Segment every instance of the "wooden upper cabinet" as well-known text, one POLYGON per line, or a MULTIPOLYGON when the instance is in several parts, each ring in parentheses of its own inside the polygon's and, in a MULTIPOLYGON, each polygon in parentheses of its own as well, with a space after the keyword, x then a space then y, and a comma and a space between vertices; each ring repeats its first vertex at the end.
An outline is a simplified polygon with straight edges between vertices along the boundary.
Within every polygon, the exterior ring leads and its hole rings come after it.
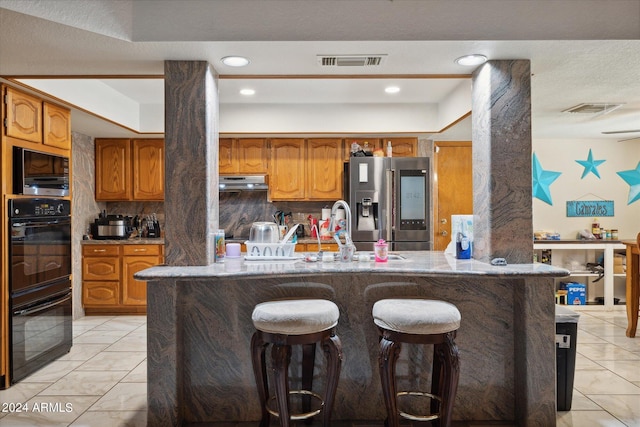
POLYGON ((231 174, 238 173, 238 163, 237 159, 234 154, 236 150, 235 149, 236 141, 231 138, 219 138, 219 174, 231 174))
POLYGON ((219 138, 219 174, 225 175, 234 174, 264 174, 268 173, 268 149, 265 138, 243 138, 239 139, 225 138, 219 138))
POLYGON ((306 160, 307 182, 306 186, 307 190, 306 198, 316 200, 334 200, 343 198, 343 182, 342 139, 336 139, 324 138, 322 139, 309 139, 307 143, 307 156, 306 160))
POLYGON ((141 139, 132 141, 133 161, 133 200, 153 200, 160 201, 164 200, 165 162, 164 140, 160 139, 141 139))
POLYGON ((42 128, 42 100, 36 97, 17 91, 10 87, 6 87, 6 135, 12 137, 41 144, 43 135, 42 128))
POLYGON ((261 138, 247 138, 245 139, 238 139, 237 144, 237 152, 239 173, 246 174, 264 174, 268 173, 268 151, 266 141, 261 138))
POLYGON ((291 138, 287 139, 272 139, 270 151, 271 153, 271 161, 269 167, 269 196, 270 200, 304 200, 305 196, 305 143, 304 139, 291 138))
POLYGON ((43 104, 43 144, 67 150, 71 150, 71 113, 69 109, 45 101, 43 104))
POLYGON ((391 141, 392 145, 392 155, 395 157, 418 157, 418 143, 417 138, 413 137, 409 137, 405 138, 387 138, 382 140, 382 146, 386 156, 387 141, 391 141))
POLYGON ((324 138, 307 140, 301 139, 271 139, 271 158, 269 172, 269 200, 334 200, 343 198, 343 145, 341 139, 324 138))
POLYGON ((129 139, 95 139, 95 146, 96 189, 96 200, 100 201, 119 200, 131 200, 131 145, 129 139))

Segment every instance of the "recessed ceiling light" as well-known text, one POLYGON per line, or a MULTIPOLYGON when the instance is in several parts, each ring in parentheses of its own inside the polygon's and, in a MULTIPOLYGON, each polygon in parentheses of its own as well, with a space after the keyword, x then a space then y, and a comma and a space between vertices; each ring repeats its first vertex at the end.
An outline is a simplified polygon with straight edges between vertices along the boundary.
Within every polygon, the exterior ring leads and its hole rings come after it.
POLYGON ((235 67, 243 67, 249 64, 249 60, 247 58, 239 56, 228 56, 221 59, 222 63, 228 66, 235 67))
POLYGON ((250 96, 255 94, 255 90, 254 89, 246 88, 245 89, 241 89, 240 92, 241 95, 250 96))
POLYGON ((400 90, 400 88, 396 86, 390 86, 385 88, 385 92, 391 94, 398 93, 400 90))
POLYGON ((483 55, 479 54, 470 54, 472 55, 467 55, 460 57, 455 60, 455 64, 456 63, 463 66, 475 66, 483 64, 487 61, 487 57, 483 55))

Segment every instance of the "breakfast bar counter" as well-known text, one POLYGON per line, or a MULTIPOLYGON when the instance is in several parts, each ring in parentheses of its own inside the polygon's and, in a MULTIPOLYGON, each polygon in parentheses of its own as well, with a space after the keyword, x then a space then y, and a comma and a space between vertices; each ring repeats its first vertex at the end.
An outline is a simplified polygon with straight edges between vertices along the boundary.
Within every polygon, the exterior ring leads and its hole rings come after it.
MULTIPOLYGON (((260 409, 251 365, 250 342, 254 329, 250 316, 255 305, 268 300, 287 298, 324 298, 335 302, 341 311, 336 331, 342 342, 344 358, 332 420, 381 422, 385 416, 377 364, 378 338, 370 310, 377 300, 393 297, 415 297, 448 301, 456 305, 463 316, 456 340, 460 353, 460 380, 454 408, 454 420, 479 421, 506 421, 522 426, 554 426, 556 421, 556 383, 554 278, 568 276, 567 270, 542 264, 494 266, 474 260, 460 260, 440 252, 400 252, 388 263, 362 262, 309 262, 299 259, 272 261, 253 261, 237 258, 206 266, 158 266, 136 273, 135 278, 148 281, 147 331, 148 367, 148 425, 225 424, 260 420, 260 409)), ((405 348, 399 359, 398 380, 400 387, 423 387, 430 379, 430 352, 405 348)), ((319 351, 315 362, 319 370, 325 367, 319 351)), ((293 371, 291 378, 294 388, 300 376, 293 371)), ((323 385, 321 375, 315 381, 320 389, 323 385)))

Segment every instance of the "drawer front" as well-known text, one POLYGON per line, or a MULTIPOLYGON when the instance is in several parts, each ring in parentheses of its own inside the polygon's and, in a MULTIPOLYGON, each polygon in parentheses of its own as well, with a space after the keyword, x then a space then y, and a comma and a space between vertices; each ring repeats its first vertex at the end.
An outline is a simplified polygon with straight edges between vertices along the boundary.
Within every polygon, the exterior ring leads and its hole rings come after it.
POLYGON ((89 257, 83 259, 83 281, 90 280, 97 280, 101 281, 106 280, 111 280, 120 281, 120 258, 104 257, 89 257))
POLYGON ((123 251, 124 255, 148 256, 155 255, 162 255, 162 245, 156 245, 150 244, 152 245, 123 245, 123 251))
POLYGON ((120 299, 119 282, 99 282, 83 281, 83 302, 84 306, 111 306, 118 305, 120 299))
POLYGON ((83 245, 82 250, 83 256, 118 256, 120 253, 120 245, 114 245, 105 244, 103 245, 83 245))

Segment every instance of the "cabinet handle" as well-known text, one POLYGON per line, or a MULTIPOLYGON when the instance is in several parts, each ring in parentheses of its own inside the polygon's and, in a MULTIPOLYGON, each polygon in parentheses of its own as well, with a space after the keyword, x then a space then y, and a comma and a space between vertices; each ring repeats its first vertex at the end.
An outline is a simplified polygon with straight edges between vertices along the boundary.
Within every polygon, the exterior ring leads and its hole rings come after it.
POLYGON ((134 252, 145 252, 148 250, 144 248, 140 248, 138 249, 134 249, 134 252))
POLYGON ((94 249, 93 252, 96 253, 101 253, 106 252, 106 249, 94 249))

